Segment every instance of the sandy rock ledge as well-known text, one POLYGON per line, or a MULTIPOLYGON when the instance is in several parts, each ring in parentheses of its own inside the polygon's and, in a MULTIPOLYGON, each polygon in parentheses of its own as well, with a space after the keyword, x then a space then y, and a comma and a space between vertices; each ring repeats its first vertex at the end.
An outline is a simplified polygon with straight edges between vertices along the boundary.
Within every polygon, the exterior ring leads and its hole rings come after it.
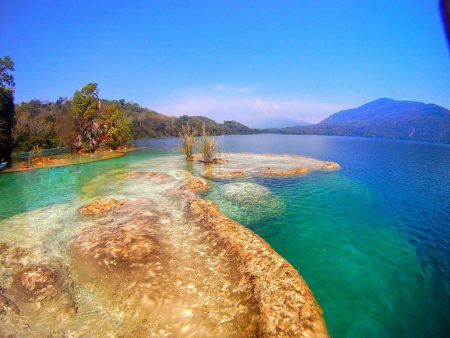
POLYGON ((272 249, 269 244, 251 231, 222 214, 214 203, 195 197, 190 204, 190 214, 192 218, 199 220, 222 240, 228 248, 234 252, 241 260, 245 273, 253 283, 254 296, 259 308, 259 333, 261 337, 329 337, 326 328, 322 315, 322 311, 304 280, 292 266, 272 249))

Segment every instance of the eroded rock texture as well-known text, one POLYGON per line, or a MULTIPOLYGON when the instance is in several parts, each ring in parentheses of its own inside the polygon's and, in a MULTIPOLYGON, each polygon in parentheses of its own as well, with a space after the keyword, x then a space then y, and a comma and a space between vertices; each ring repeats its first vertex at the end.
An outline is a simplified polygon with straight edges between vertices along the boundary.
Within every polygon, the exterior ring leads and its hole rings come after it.
POLYGON ((95 201, 86 205, 85 205, 79 209, 79 212, 85 215, 93 216, 97 216, 105 214, 110 211, 118 208, 123 204, 117 200, 113 198, 109 199, 107 199, 103 201, 95 201))
POLYGON ((268 176, 303 175, 309 172, 338 169, 338 164, 301 157, 251 154, 224 154, 227 160, 207 165, 194 161, 186 162, 177 157, 165 157, 140 162, 127 169, 116 169, 94 178, 81 189, 79 198, 65 205, 46 207, 0 222, 0 336, 39 337, 126 337, 314 337, 328 336, 321 311, 305 282, 291 265, 274 251, 265 241, 246 228, 222 214, 214 203, 202 199, 196 194, 209 188, 207 178, 215 178, 223 184, 215 190, 234 207, 244 208, 249 213, 271 218, 270 212, 283 212, 284 206, 270 190, 252 182, 228 182, 252 176, 268 176))
POLYGON ((191 216, 202 220, 203 224, 211 229, 226 243, 227 247, 242 259, 243 269, 253 283, 254 296, 257 303, 259 315, 259 335, 265 337, 284 337, 307 336, 326 337, 327 333, 321 310, 304 281, 290 264, 280 256, 263 240, 249 230, 234 222, 219 212, 214 203, 195 198, 190 205, 191 216))
POLYGON ((133 224, 119 226, 100 226, 88 228, 78 235, 70 244, 71 250, 76 259, 82 262, 90 261, 93 266, 101 269, 118 270, 130 269, 137 264, 141 264, 151 259, 152 254, 157 250, 157 241, 148 230, 137 226, 133 224))

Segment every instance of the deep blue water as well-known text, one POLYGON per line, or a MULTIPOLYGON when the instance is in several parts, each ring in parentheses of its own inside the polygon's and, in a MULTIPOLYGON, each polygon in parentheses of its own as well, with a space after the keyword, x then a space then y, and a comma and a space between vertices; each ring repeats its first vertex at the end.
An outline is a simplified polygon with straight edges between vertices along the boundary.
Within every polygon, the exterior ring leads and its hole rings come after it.
MULTIPOLYGON (((450 146, 446 145, 392 140, 342 137, 310 136, 257 135, 253 136, 226 136, 219 140, 224 151, 240 151, 300 154, 341 163, 342 170, 332 173, 319 173, 300 178, 280 179, 260 179, 256 182, 269 188, 286 203, 286 211, 278 217, 246 224, 266 240, 298 269, 313 291, 323 309, 328 328, 334 337, 439 337, 450 336, 450 146)), ((215 198, 220 206, 221 198, 215 198)))

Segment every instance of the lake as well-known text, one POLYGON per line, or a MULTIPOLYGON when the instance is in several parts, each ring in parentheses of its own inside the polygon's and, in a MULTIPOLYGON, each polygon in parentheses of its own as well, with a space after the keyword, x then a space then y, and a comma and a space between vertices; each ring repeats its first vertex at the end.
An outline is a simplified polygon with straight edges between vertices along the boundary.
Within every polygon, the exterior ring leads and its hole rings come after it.
MULTIPOLYGON (((377 337, 446 336, 450 329, 450 145, 390 140, 341 137, 313 136, 253 135, 218 137, 223 152, 243 152, 300 154, 324 160, 337 162, 342 166, 341 170, 328 173, 313 173, 307 176, 284 178, 251 178, 252 182, 269 188, 284 207, 277 214, 254 210, 248 205, 229 205, 220 192, 230 180, 212 180, 210 191, 204 193, 204 197, 215 201, 227 215, 248 227, 267 241, 301 273, 323 309, 328 329, 333 337, 350 337, 371 336, 377 337)), ((136 140, 135 144, 146 148, 114 159, 71 166, 0 175, 0 220, 40 207, 69 202, 77 197, 85 184, 98 176, 116 169, 125 169, 132 164, 175 152, 177 139, 136 140)))

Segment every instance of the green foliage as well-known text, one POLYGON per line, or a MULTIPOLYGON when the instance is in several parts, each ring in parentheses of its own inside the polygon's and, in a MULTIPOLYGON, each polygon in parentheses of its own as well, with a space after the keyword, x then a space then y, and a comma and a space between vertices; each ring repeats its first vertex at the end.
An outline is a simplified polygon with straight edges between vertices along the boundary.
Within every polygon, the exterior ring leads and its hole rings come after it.
POLYGON ((170 117, 140 106, 135 103, 118 100, 111 101, 98 98, 97 84, 90 84, 75 93, 72 101, 61 97, 55 102, 44 102, 37 100, 21 103, 16 107, 17 117, 15 133, 15 151, 29 151, 36 144, 45 149, 64 146, 70 146, 76 149, 93 150, 102 147, 114 149, 125 144, 131 139, 178 136, 183 125, 189 124, 191 129, 199 131, 204 123, 207 132, 215 135, 228 134, 246 134, 256 132, 235 121, 226 121, 222 124, 201 116, 192 116, 170 117))
POLYGON ((75 144, 75 149, 82 149, 88 151, 93 151, 99 148, 106 148, 115 149, 126 144, 131 139, 131 134, 130 123, 126 118, 122 108, 124 101, 113 102, 109 104, 105 101, 101 101, 99 97, 98 87, 96 83, 89 83, 80 90, 75 92, 72 102, 72 112, 76 120, 77 132, 77 141, 75 144))
POLYGON ((12 134, 15 120, 14 117, 15 112, 14 97, 14 78, 12 74, 14 70, 14 63, 8 55, 3 58, 0 58, 0 161, 4 160, 9 163, 11 160, 11 154, 13 146, 13 138, 12 134))
POLYGON ((193 154, 195 143, 195 137, 197 133, 196 129, 191 128, 190 124, 185 124, 184 126, 183 124, 179 133, 180 141, 178 148, 182 151, 188 161, 193 159, 193 154))
POLYGON ((0 58, 0 87, 14 91, 15 84, 14 82, 14 78, 12 74, 14 70, 14 63, 10 57, 8 56, 3 57, 5 58, 0 58))
POLYGON ((50 148, 56 146, 52 136, 53 122, 49 115, 46 112, 41 114, 41 110, 45 109, 44 104, 37 100, 34 100, 20 105, 16 107, 16 124, 14 132, 14 135, 16 143, 16 149, 24 151, 30 151, 35 146, 39 146, 43 148, 50 148))
MULTIPOLYGON (((157 137, 168 137, 179 136, 179 132, 183 125, 189 124, 194 129, 198 131, 202 129, 204 123, 208 132, 216 135, 233 134, 251 134, 257 132, 235 121, 226 121, 222 124, 208 118, 200 116, 190 116, 184 115, 177 118, 164 115, 147 108, 142 107, 135 103, 126 102, 121 100, 123 109, 127 118, 131 122, 132 138, 135 139, 157 137)), ((112 101, 116 103, 121 101, 112 101)))
POLYGON ((100 112, 101 106, 98 94, 98 87, 96 83, 89 83, 80 90, 75 92, 72 101, 71 110, 76 122, 77 136, 77 140, 73 146, 77 150, 82 149, 88 151, 93 151, 101 145, 99 144, 101 131, 96 120, 100 117, 100 112))
POLYGON ((125 115, 120 105, 116 103, 114 103, 105 107, 101 117, 101 121, 105 129, 105 136, 103 141, 105 146, 112 149, 116 149, 118 147, 126 144, 131 138, 131 132, 130 125, 129 121, 125 117, 125 115))
POLYGON ((98 85, 95 83, 89 83, 80 90, 75 92, 72 101, 72 111, 77 120, 78 123, 82 123, 86 121, 92 120, 96 118, 98 114, 100 107, 100 103, 98 93, 98 85))

